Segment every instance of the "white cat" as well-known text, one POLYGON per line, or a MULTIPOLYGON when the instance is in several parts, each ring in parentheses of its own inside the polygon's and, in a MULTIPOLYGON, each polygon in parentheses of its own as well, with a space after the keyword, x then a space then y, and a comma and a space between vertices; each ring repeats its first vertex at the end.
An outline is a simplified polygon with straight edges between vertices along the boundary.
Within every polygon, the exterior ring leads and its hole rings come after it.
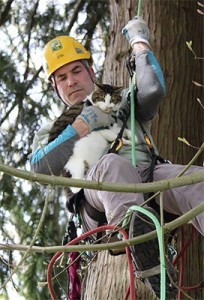
MULTIPOLYGON (((111 143, 116 139, 120 129, 116 122, 110 129, 104 129, 92 132, 75 143, 72 155, 67 163, 64 168, 66 172, 70 173, 72 178, 82 179, 85 177, 86 173, 103 155, 107 153, 111 143)), ((104 86, 113 88, 113 87, 106 85, 102 85, 102 87, 93 92, 88 98, 92 105, 98 106, 100 108, 106 113, 117 112, 119 108, 121 99, 120 94, 121 88, 115 88, 112 94, 106 91, 104 93, 104 86)), ((123 137, 122 140, 124 145, 131 144, 131 130, 125 129, 123 133, 123 137)), ((72 187, 71 190, 73 193, 77 193, 81 189, 79 188, 72 187)))

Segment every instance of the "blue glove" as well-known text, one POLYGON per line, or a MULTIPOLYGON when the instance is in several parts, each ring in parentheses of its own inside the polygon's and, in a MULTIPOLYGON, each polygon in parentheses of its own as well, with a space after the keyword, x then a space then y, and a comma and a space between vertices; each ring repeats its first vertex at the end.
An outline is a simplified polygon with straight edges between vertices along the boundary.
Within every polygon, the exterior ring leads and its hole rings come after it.
POLYGON ((102 111, 99 107, 93 106, 88 106, 84 108, 83 109, 81 113, 77 118, 77 119, 81 119, 87 124, 89 131, 89 132, 98 130, 106 128, 108 128, 115 123, 115 121, 113 117, 109 114, 102 111))
POLYGON ((145 43, 150 46, 149 42, 149 38, 150 34, 149 29, 145 21, 139 16, 135 16, 132 20, 128 22, 128 23, 122 30, 122 32, 125 36, 129 42, 132 47, 136 42, 141 42, 145 43))

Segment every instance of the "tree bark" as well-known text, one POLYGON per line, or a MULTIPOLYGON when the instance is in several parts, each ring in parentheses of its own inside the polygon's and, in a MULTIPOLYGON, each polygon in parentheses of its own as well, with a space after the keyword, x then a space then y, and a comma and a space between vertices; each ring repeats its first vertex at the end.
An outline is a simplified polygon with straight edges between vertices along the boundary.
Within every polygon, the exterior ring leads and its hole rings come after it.
MULTIPOLYGON (((98 254, 96 261, 92 262, 88 269, 88 274, 86 279, 84 293, 82 297, 83 300, 91 300, 89 299, 100 300, 104 299, 113 300, 121 300, 125 299, 125 295, 127 291, 129 284, 129 273, 127 259, 126 255, 114 256, 110 256, 109 251, 103 251, 98 254)), ((137 292, 137 300, 142 300, 147 299, 152 300, 156 300, 158 299, 155 295, 151 290, 147 289, 143 282, 136 278, 135 279, 135 288, 137 292)))
MULTIPOLYGON (((197 14, 197 2, 181 0, 165 1, 161 0, 151 1, 144 0, 142 3, 142 16, 149 26, 151 33, 151 37, 150 41, 152 49, 161 66, 165 78, 166 86, 166 96, 157 116, 154 121, 152 131, 155 141, 161 154, 174 163, 180 163, 185 164, 189 162, 190 158, 196 153, 196 149, 187 146, 178 141, 178 137, 185 137, 193 146, 200 147, 203 141, 204 131, 204 127, 201 125, 204 117, 203 111, 196 98, 202 99, 202 88, 196 87, 191 81, 202 83, 202 69, 201 60, 195 59, 193 54, 186 45, 187 42, 192 40, 194 50, 198 57, 202 57, 202 25, 203 20, 202 15, 197 14)), ((130 48, 127 41, 121 33, 122 29, 132 17, 136 14, 137 8, 137 0, 121 1, 110 0, 111 21, 110 36, 109 34, 110 41, 104 67, 104 82, 111 83, 117 85, 128 85, 129 79, 125 61, 131 52, 130 48)), ((198 164, 202 165, 203 161, 203 157, 199 157, 198 164)))
MULTIPOLYGON (((202 83, 202 70, 201 61, 194 58, 193 53, 186 47, 186 41, 192 40, 193 44, 193 48, 197 56, 202 56, 202 16, 197 13, 197 1, 176 0, 170 1, 155 0, 150 1, 144 0, 142 3, 142 16, 149 26, 151 33, 151 42, 152 49, 158 59, 163 71, 166 83, 167 90, 165 99, 159 110, 159 112, 153 123, 152 133, 161 155, 174 163, 187 164, 194 155, 196 150, 178 141, 178 137, 185 137, 189 143, 195 146, 200 147, 203 141, 204 129, 201 125, 203 122, 203 111, 201 107, 197 102, 197 98, 201 99, 201 88, 195 86, 192 82, 193 80, 202 83)), ((137 9, 138 1, 134 0, 110 0, 111 23, 110 25, 109 44, 104 69, 103 82, 116 85, 128 85, 129 79, 128 73, 125 62, 131 50, 127 42, 121 33, 121 30, 130 19, 137 14, 137 9)), ((114 300, 124 299, 125 291, 127 287, 127 265, 124 256, 113 257, 103 252, 92 265, 88 273, 86 284, 85 299, 103 299, 114 300)), ((203 280, 203 237, 197 232, 192 243, 185 255, 185 265, 183 285, 186 286, 197 284, 203 280)), ((151 299, 151 296, 146 296, 147 291, 141 288, 141 284, 137 285, 137 299, 151 299)), ((204 299, 204 294, 201 289, 189 293, 192 299, 204 299)), ((184 226, 185 236, 189 236, 192 228, 188 225, 184 226)), ((178 235, 177 247, 181 240, 180 233, 178 235)), ((203 160, 201 156, 196 164, 201 164, 203 160)), ((182 299, 188 299, 187 296, 182 295, 182 299)))

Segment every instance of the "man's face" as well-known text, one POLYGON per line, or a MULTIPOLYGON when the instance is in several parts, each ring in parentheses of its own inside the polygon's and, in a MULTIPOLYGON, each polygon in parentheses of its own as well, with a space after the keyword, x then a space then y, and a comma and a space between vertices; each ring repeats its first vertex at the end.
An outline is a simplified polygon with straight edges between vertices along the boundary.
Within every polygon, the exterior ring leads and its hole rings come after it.
MULTIPOLYGON (((69 106, 80 103, 90 94, 91 94, 94 88, 94 85, 89 74, 87 70, 81 61, 76 61, 67 64, 63 66, 56 70, 54 74, 55 78, 55 83, 57 87, 58 92, 63 101, 69 106)), ((88 67, 92 77, 95 82, 95 75, 93 70, 89 65, 88 67)), ((54 85, 53 86, 55 89, 54 85)))

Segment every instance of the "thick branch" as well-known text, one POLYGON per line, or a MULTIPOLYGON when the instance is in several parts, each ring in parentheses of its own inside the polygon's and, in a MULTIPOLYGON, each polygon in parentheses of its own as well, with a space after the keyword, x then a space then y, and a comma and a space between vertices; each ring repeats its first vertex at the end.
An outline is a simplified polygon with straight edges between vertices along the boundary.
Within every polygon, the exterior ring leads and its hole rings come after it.
POLYGON ((1 16, 0 17, 0 26, 4 25, 4 24, 8 18, 9 13, 11 8, 12 2, 14 2, 14 0, 8 0, 4 9, 2 12, 1 16))
POLYGON ((177 178, 173 178, 155 182, 151 183, 139 183, 135 184, 100 182, 68 178, 51 175, 51 176, 48 175, 38 174, 31 172, 20 170, 0 163, 0 171, 1 171, 9 175, 24 179, 29 181, 36 182, 43 184, 50 184, 51 186, 74 187, 78 187, 82 188, 102 190, 118 192, 131 192, 129 193, 152 192, 162 191, 182 186, 189 185, 204 181, 204 171, 199 172, 177 178))
MULTIPOLYGON (((152 232, 127 240, 125 240, 118 242, 102 244, 88 244, 69 246, 61 246, 43 247, 33 246, 29 251, 29 253, 35 252, 42 253, 69 252, 73 252, 92 251, 114 249, 120 249, 133 244, 139 244, 152 239, 156 237, 156 231, 152 231, 152 232)), ((187 223, 193 218, 204 211, 204 201, 190 211, 183 215, 179 217, 175 220, 164 225, 163 227, 164 233, 170 232, 174 229, 179 227, 187 223)), ((31 246, 27 246, 12 244, 0 244, 0 250, 16 250, 24 252, 31 246)))

